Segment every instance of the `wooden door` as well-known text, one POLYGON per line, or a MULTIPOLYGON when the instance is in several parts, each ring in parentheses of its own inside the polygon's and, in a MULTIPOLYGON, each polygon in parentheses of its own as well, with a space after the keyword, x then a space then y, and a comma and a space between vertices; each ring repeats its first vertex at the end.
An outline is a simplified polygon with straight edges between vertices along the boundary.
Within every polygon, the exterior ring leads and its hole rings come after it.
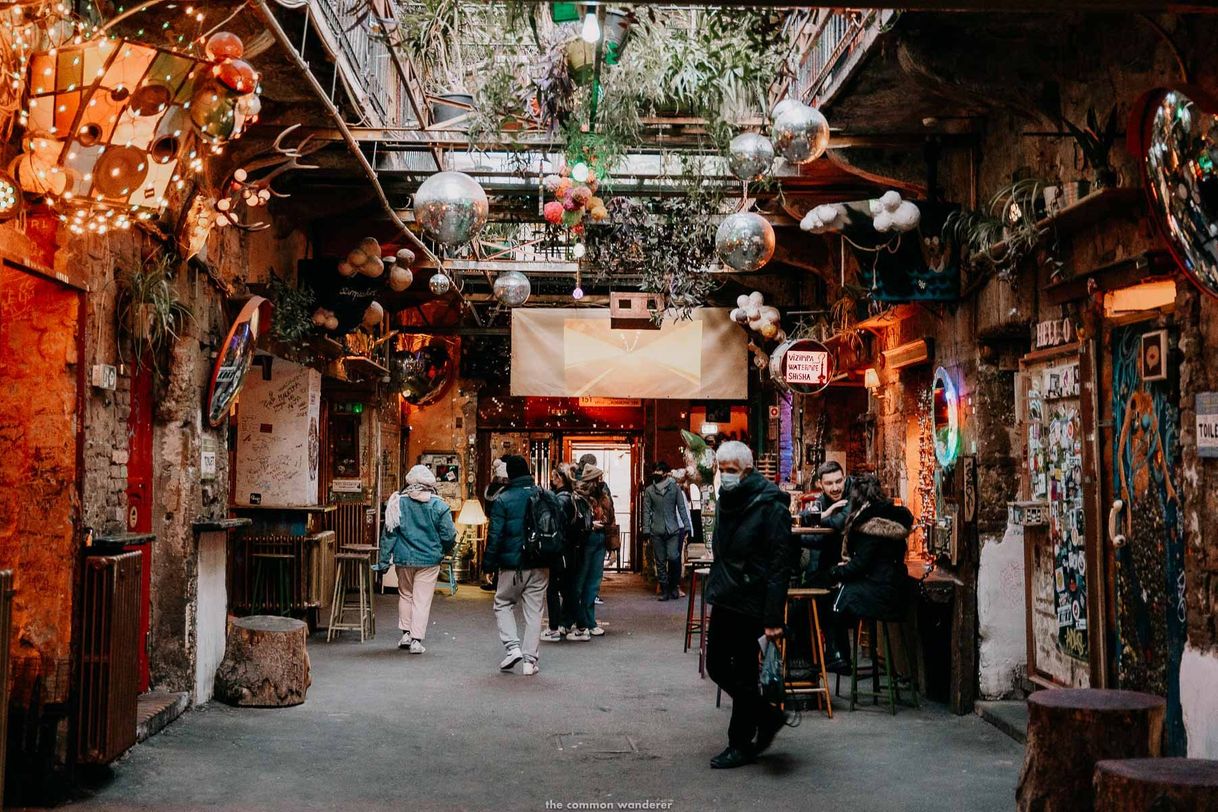
POLYGON ((1179 492, 1181 469, 1178 365, 1170 361, 1177 336, 1172 328, 1161 328, 1155 320, 1110 326, 1104 331, 1110 368, 1106 377, 1109 417, 1104 423, 1111 466, 1106 466, 1109 514, 1108 523, 1112 579, 1110 615, 1113 634, 1111 667, 1116 687, 1153 693, 1167 698, 1168 708, 1164 742, 1167 755, 1185 755, 1185 737, 1179 695, 1180 661, 1186 639, 1184 577, 1184 541, 1179 492))
MULTIPOLYGON (((130 404, 127 428, 128 449, 127 466, 127 532, 132 533, 152 533, 153 452, 153 406, 152 359, 148 356, 142 365, 137 365, 131 379, 130 404)), ((139 691, 148 691, 150 683, 148 640, 150 625, 152 558, 153 544, 143 543, 129 549, 141 553, 141 571, 138 650, 139 654, 139 691)))

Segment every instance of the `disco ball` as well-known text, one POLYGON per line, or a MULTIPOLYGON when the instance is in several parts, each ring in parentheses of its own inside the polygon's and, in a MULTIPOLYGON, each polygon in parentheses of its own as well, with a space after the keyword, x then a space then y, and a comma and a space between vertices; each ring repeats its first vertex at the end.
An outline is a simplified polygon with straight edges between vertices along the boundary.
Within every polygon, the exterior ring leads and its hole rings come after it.
POLYGON ((829 141, 829 125, 824 116, 814 108, 801 103, 785 106, 781 104, 775 108, 775 117, 771 132, 774 149, 789 162, 795 164, 803 164, 814 160, 824 153, 829 141))
POLYGON ((451 279, 443 273, 437 273, 430 278, 428 285, 430 290, 434 295, 441 296, 447 293, 451 290, 452 284, 451 279))
POLYGON ((454 377, 453 353, 447 339, 440 336, 413 334, 403 335, 390 360, 390 371, 392 384, 410 404, 418 406, 434 402, 441 396, 454 377))
POLYGON ((489 205, 486 193, 474 179, 464 173, 445 171, 433 175, 424 181, 416 193, 414 201, 415 218, 430 236, 442 243, 450 245, 467 243, 478 234, 488 219, 489 205))
POLYGON ((493 286, 494 296, 499 303, 509 307, 515 307, 523 305, 527 300, 531 292, 531 285, 527 276, 517 271, 508 271, 498 275, 493 286))
POLYGON ((715 241, 716 253, 724 263, 739 271, 753 271, 765 265, 773 256, 776 242, 773 227, 761 216, 752 212, 740 212, 724 218, 716 233, 715 241))
POLYGON ((743 133, 732 139, 729 145, 728 165, 734 177, 744 181, 757 180, 769 173, 775 156, 774 147, 768 139, 758 133, 743 133))

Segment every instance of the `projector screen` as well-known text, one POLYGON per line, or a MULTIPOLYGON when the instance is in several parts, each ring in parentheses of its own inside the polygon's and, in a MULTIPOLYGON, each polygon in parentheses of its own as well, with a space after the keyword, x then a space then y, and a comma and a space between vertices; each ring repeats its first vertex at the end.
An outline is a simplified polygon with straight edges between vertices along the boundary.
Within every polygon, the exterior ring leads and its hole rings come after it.
POLYGON ((695 309, 691 320, 666 320, 659 330, 611 329, 608 309, 518 309, 512 311, 511 395, 516 396, 742 400, 747 397, 747 351, 744 333, 729 317, 727 309, 695 309))

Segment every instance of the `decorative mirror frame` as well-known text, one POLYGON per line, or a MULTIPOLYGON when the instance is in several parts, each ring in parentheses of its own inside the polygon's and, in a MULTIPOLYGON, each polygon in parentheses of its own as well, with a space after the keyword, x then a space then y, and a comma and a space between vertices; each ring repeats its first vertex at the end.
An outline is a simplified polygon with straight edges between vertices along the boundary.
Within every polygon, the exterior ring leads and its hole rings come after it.
POLYGON ((949 468, 958 460, 960 449, 960 400, 958 390, 948 371, 943 367, 937 367, 932 380, 931 402, 933 442, 936 460, 942 468, 949 468), (936 417, 936 393, 941 385, 947 401, 947 426, 941 433, 936 417))
POLYGON ((258 338, 270 328, 273 304, 263 297, 254 296, 247 301, 234 321, 219 351, 211 377, 206 403, 208 424, 215 429, 222 424, 239 392, 252 363, 258 338))
MULTIPOLYGON (((1174 92, 1188 99, 1199 112, 1218 117, 1218 98, 1193 85, 1179 83, 1155 88, 1142 95, 1132 107, 1127 128, 1127 149, 1135 159, 1139 166, 1147 197, 1148 215, 1152 219, 1181 271, 1203 292, 1218 298, 1218 260, 1215 260, 1213 272, 1205 276, 1198 274, 1186 249, 1176 238, 1166 218, 1166 205, 1156 192, 1156 187, 1150 174, 1148 157, 1152 144, 1152 130, 1155 119, 1166 97, 1174 92)), ((1218 226, 1218 221, 1210 225, 1218 226)))

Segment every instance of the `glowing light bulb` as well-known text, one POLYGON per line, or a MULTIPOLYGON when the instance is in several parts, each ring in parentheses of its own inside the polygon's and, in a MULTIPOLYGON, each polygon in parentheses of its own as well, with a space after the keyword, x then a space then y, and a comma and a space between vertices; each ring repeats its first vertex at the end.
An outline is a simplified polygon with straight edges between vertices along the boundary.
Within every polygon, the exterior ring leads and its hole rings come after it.
POLYGON ((576 287, 572 292, 573 299, 578 300, 582 299, 584 296, 584 292, 582 287, 576 287))
POLYGON ((572 249, 572 254, 575 259, 580 259, 584 257, 586 253, 586 247, 584 243, 576 243, 572 249))
POLYGON ((573 180, 579 183, 583 183, 587 181, 590 174, 590 170, 587 164, 581 161, 581 162, 576 163, 572 169, 572 176, 573 180))
POLYGON ((586 14, 581 31, 581 36, 584 41, 590 44, 595 44, 599 41, 601 33, 595 10, 591 10, 586 14))

